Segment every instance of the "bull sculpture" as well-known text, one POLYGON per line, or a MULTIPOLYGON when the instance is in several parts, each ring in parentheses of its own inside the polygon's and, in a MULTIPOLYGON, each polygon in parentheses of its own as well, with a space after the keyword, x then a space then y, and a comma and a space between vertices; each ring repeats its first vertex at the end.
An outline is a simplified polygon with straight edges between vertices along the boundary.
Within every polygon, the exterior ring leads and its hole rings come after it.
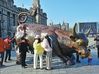
MULTIPOLYGON (((88 35, 90 30, 88 30, 88 32, 86 34, 82 33, 76 33, 76 23, 73 29, 73 33, 62 31, 64 30, 59 29, 54 27, 48 26, 37 24, 31 24, 23 23, 26 21, 21 21, 19 20, 20 22, 18 27, 17 28, 17 32, 16 30, 15 36, 17 43, 19 42, 21 37, 23 36, 27 38, 25 39, 28 39, 30 45, 32 48, 32 46, 34 39, 35 35, 39 34, 40 36, 42 32, 43 33, 48 33, 48 34, 52 39, 52 43, 53 53, 57 55, 64 63, 67 63, 67 60, 70 60, 72 56, 73 53, 77 53, 78 54, 82 57, 85 58, 89 56, 89 54, 87 48, 88 42, 87 35, 88 35)), ((18 16, 20 16, 24 13, 22 13, 18 16)), ((24 14, 26 14, 25 12, 24 14)), ((26 20, 26 18, 24 19, 26 20)))

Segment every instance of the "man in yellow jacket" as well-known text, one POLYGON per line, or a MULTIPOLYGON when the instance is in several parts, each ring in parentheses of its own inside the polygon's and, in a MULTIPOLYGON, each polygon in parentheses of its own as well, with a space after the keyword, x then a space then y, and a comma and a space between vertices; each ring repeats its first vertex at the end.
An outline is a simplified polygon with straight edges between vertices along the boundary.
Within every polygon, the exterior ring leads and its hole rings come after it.
POLYGON ((40 69, 43 69, 43 56, 42 58, 44 50, 42 46, 41 45, 41 40, 39 35, 36 35, 35 40, 33 44, 34 52, 34 69, 38 69, 37 68, 38 56, 40 60, 40 69))

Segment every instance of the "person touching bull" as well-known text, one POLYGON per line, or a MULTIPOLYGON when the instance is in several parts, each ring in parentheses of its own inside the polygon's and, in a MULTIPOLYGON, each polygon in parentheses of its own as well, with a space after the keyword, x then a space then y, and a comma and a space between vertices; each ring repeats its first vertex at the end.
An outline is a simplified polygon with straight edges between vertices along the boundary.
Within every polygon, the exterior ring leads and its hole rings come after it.
POLYGON ((96 41, 97 52, 97 56, 99 59, 99 35, 96 35, 95 39, 94 37, 94 41, 96 41))
POLYGON ((51 46, 52 42, 51 44, 51 39, 48 35, 47 33, 41 33, 41 38, 42 36, 43 40, 41 44, 44 49, 46 52, 46 70, 51 70, 52 68, 51 69, 52 56, 52 50, 51 46))
POLYGON ((28 48, 29 44, 27 39, 24 38, 26 37, 22 37, 20 43, 18 44, 19 48, 20 55, 21 63, 22 68, 26 68, 27 66, 25 62, 26 58, 26 52, 28 52, 28 48))

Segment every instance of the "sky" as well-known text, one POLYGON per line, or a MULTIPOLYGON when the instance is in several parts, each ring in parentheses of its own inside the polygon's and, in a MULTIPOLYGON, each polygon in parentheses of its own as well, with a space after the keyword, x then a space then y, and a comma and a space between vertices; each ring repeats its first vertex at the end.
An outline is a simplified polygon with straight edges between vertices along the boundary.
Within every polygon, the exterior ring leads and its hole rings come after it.
MULTIPOLYGON (((41 7, 43 10, 43 11, 47 13, 48 21, 48 23, 53 22, 54 24, 63 23, 63 21, 70 24, 70 27, 73 27, 76 22, 99 22, 99 0, 40 0, 41 7)), ((32 7, 33 0, 14 0, 16 6, 21 7, 22 7, 22 4, 24 4, 24 8, 30 9, 28 8, 32 7)))

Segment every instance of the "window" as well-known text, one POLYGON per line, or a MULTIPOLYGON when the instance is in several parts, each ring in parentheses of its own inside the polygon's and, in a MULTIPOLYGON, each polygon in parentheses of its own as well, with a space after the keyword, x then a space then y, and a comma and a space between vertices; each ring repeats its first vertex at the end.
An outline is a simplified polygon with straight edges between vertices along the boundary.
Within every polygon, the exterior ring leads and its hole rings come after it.
POLYGON ((13 14, 13 26, 15 26, 15 14, 13 14))
POLYGON ((1 10, 0 13, 1 15, 1 10))

